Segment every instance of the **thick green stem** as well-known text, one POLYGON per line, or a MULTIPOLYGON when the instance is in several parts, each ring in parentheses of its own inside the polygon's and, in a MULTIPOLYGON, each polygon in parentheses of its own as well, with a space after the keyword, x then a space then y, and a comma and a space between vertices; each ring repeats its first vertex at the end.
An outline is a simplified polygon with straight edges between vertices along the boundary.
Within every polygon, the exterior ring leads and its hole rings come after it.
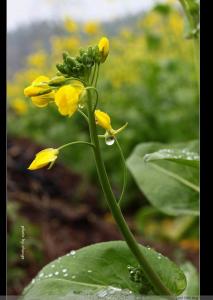
POLYGON ((163 283, 146 258, 141 251, 123 216, 119 206, 112 191, 106 171, 104 163, 101 154, 99 142, 97 132, 94 115, 92 108, 92 102, 91 98, 90 91, 88 91, 88 108, 89 126, 90 132, 91 142, 94 146, 93 150, 98 174, 101 186, 106 200, 113 216, 123 236, 131 251, 143 269, 146 276, 154 288, 156 292, 160 295, 171 295, 171 294, 167 287, 163 283))

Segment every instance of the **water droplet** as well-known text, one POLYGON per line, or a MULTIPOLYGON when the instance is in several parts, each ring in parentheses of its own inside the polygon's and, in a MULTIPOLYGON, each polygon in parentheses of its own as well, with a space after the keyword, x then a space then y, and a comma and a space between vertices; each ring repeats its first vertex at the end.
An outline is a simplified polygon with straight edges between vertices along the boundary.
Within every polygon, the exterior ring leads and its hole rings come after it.
POLYGON ((78 107, 81 109, 83 109, 85 107, 84 103, 79 103, 78 107))
POLYGON ((90 273, 93 271, 91 270, 86 271, 89 273, 90 273))
POLYGON ((109 286, 108 289, 109 294, 114 294, 115 292, 122 291, 120 290, 122 289, 111 286, 109 286))
POLYGON ((66 273, 62 276, 67 277, 69 275, 66 273))
POLYGON ((100 291, 97 293, 98 297, 105 298, 103 297, 107 296, 107 290, 104 290, 100 291))
POLYGON ((44 273, 41 273, 40 272, 39 277, 43 277, 44 275, 44 273))
POLYGON ((70 255, 75 255, 76 253, 76 251, 72 250, 70 253, 70 255))
POLYGON ((66 273, 67 269, 63 269, 62 272, 65 273, 66 273))
POLYGON ((56 266, 54 264, 50 266, 53 268, 56 266))
POLYGON ((58 275, 59 275, 59 272, 57 271, 53 274, 58 275))
POLYGON ((73 279, 75 279, 77 277, 74 275, 70 277, 73 279))
POLYGON ((52 277, 54 275, 52 273, 48 275, 48 277, 52 277))
POLYGON ((43 276, 46 278, 48 278, 48 275, 43 276))
POLYGON ((156 258, 161 259, 161 256, 160 255, 156 258))
POLYGON ((31 283, 34 284, 35 283, 35 279, 33 279, 31 283))
POLYGON ((116 139, 112 136, 107 136, 105 139, 105 141, 106 145, 110 146, 114 144, 115 140, 116 139))

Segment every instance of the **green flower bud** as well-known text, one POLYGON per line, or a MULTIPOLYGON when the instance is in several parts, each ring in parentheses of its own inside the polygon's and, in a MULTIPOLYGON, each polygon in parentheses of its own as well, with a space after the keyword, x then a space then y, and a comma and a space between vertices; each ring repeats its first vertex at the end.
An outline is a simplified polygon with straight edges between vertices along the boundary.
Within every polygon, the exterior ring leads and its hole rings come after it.
POLYGON ((63 74, 67 74, 67 72, 66 72, 64 64, 56 64, 56 68, 63 74))

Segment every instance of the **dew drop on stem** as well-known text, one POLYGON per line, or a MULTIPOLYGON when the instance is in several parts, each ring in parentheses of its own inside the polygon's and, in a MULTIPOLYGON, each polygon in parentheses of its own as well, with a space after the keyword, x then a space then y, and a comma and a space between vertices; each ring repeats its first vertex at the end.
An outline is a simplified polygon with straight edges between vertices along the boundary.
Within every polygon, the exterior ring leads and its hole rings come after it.
POLYGON ((116 139, 112 136, 107 136, 105 139, 105 141, 106 145, 110 146, 114 144, 115 140, 116 139))

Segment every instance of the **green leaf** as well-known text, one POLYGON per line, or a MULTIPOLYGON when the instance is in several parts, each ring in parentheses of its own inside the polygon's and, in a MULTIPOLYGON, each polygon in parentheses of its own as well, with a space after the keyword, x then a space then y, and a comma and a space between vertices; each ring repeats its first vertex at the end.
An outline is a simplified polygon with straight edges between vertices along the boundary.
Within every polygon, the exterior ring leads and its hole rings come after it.
POLYGON ((184 214, 195 215, 199 215, 199 171, 196 165, 198 162, 197 157, 194 153, 198 153, 198 141, 189 141, 191 142, 173 144, 151 143, 144 143, 137 145, 133 152, 127 160, 127 165, 135 180, 141 190, 154 207, 165 213, 171 215, 180 215, 184 214), (190 154, 188 157, 184 155, 176 157, 174 157, 174 153, 182 153, 190 154), (165 159, 166 149, 167 153, 171 153, 170 159, 165 159), (163 158, 159 157, 160 150, 163 150, 163 158))
POLYGON ((165 160, 172 161, 179 164, 187 165, 192 167, 199 168, 199 157, 198 153, 186 150, 187 149, 161 149, 161 150, 148 154, 146 154, 144 158, 145 162, 147 162, 159 160, 165 160))
POLYGON ((198 296, 199 294, 199 278, 198 273, 196 269, 190 262, 185 262, 181 267, 187 279, 187 286, 183 293, 182 292, 181 296, 194 297, 198 296))
MULTIPOLYGON (((52 300, 60 296, 60 299, 77 299, 76 294, 97 296, 97 299, 108 295, 107 299, 115 299, 123 299, 125 294, 125 299, 130 299, 131 294, 139 295, 146 282, 135 282, 130 279, 129 266, 138 268, 138 264, 124 241, 112 241, 110 242, 100 243, 85 247, 77 251, 72 251, 66 255, 52 262, 43 268, 24 291, 23 300, 47 299, 50 295, 52 300)), ((169 290, 176 295, 182 293, 186 286, 186 280, 183 271, 167 258, 153 250, 140 245, 141 250, 169 290)))

